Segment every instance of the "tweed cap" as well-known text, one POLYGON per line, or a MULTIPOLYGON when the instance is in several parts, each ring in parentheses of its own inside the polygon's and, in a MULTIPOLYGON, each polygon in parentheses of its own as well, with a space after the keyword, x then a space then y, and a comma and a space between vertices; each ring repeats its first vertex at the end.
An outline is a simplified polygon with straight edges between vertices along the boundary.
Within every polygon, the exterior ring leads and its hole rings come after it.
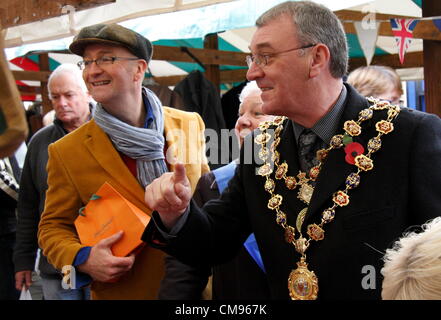
POLYGON ((153 50, 151 42, 143 36, 136 32, 116 24, 98 24, 93 26, 84 27, 74 39, 69 48, 72 53, 83 56, 86 45, 98 43, 117 46, 122 46, 126 48, 139 58, 149 62, 152 56, 153 50))

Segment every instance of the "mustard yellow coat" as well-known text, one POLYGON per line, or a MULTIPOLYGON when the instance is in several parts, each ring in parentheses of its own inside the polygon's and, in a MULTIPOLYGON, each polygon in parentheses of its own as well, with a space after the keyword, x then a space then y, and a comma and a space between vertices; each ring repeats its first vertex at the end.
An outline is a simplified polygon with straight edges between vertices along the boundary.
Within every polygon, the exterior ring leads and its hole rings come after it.
MULTIPOLYGON (((123 196, 150 216, 151 210, 144 204, 144 190, 129 170, 105 133, 92 119, 91 121, 49 146, 48 175, 48 187, 44 211, 41 218, 38 234, 39 244, 50 263, 60 270, 66 265, 72 265, 78 251, 82 248, 74 224, 79 209, 86 205, 92 194, 106 181, 116 188, 123 196)), ((186 165, 186 171, 193 190, 200 176, 209 170, 205 156, 205 146, 203 134, 204 124, 199 115, 170 108, 164 107, 166 150, 167 159, 174 157, 186 165)), ((92 283, 92 299, 156 299, 159 285, 164 273, 163 253, 146 245, 137 255, 132 269, 116 283, 104 283, 96 281, 92 283)), ((174 169, 174 165, 169 165, 170 169, 174 169)))

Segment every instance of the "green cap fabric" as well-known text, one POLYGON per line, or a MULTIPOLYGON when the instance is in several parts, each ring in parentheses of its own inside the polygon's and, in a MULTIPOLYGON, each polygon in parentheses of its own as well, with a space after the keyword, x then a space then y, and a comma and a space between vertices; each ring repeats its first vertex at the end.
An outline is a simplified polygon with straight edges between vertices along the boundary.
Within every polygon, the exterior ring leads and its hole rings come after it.
POLYGON ((99 43, 104 44, 118 46, 122 46, 126 48, 139 58, 149 62, 152 56, 153 50, 152 44, 148 39, 136 32, 116 24, 99 24, 85 27, 84 27, 74 39, 69 48, 72 53, 82 56, 87 45, 99 43))

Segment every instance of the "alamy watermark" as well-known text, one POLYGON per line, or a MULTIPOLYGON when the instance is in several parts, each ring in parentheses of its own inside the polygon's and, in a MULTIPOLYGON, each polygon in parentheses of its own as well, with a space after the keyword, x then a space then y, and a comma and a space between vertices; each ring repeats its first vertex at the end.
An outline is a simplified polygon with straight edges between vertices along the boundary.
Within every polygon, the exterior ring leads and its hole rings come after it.
POLYGON ((374 266, 370 265, 364 265, 361 270, 361 274, 364 275, 361 281, 361 285, 364 290, 375 290, 376 288, 376 270, 374 266))

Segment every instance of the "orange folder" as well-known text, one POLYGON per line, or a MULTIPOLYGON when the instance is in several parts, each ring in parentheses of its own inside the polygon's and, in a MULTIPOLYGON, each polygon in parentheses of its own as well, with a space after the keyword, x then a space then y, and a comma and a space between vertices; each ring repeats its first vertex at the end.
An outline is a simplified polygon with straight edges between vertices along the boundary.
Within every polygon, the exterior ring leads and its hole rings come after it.
POLYGON ((80 210, 78 218, 74 221, 81 243, 88 246, 93 246, 101 240, 111 236, 121 230, 125 233, 122 238, 112 246, 112 253, 116 256, 122 257, 127 256, 142 245, 141 237, 144 230, 150 219, 148 215, 126 199, 106 181, 91 198, 87 205, 80 210))

